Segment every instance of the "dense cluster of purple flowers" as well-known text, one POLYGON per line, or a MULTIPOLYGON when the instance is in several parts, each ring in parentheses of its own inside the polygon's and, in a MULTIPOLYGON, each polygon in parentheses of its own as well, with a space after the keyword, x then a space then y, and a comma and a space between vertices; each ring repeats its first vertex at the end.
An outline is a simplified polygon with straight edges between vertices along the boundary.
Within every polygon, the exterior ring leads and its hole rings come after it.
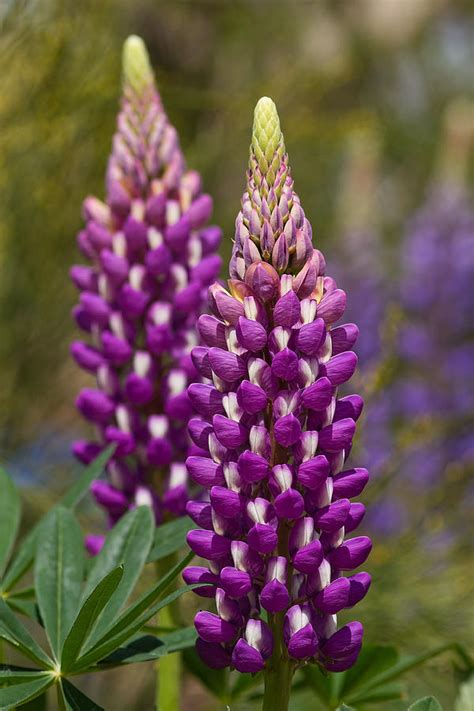
MULTIPOLYGON (((202 193, 199 174, 186 168, 176 132, 165 114, 142 41, 131 37, 124 48, 124 92, 107 173, 107 202, 89 196, 84 203, 85 228, 78 234, 78 246, 90 265, 72 267, 71 276, 80 293, 79 303, 74 309, 74 317, 89 339, 72 343, 72 355, 80 366, 96 377, 96 387, 83 389, 77 399, 77 408, 97 428, 95 441, 76 441, 73 451, 82 462, 89 463, 109 442, 118 445, 108 468, 108 482, 94 482, 91 492, 107 512, 111 525, 131 506, 146 503, 153 507, 158 523, 165 509, 175 515, 183 514, 188 497, 187 474, 184 461, 191 450, 185 427, 192 411, 186 387, 198 377, 189 352, 197 342, 195 325, 209 286, 220 270, 220 258, 215 254, 221 235, 219 228, 205 225, 213 209, 210 196, 202 193)), ((90 538, 90 549, 96 551, 101 542, 90 538)))
POLYGON ((337 630, 337 612, 353 606, 367 594, 371 577, 365 572, 344 576, 364 563, 371 549, 371 540, 364 536, 344 538, 356 529, 365 514, 364 504, 349 501, 360 494, 368 480, 368 470, 346 466, 362 404, 359 395, 337 396, 337 388, 350 380, 358 360, 352 349, 359 331, 354 324, 335 325, 345 312, 346 296, 331 277, 325 275, 325 259, 312 245, 311 228, 293 186, 274 102, 265 98, 257 103, 246 190, 237 219, 228 290, 216 283, 208 289, 213 315, 202 315, 197 325, 204 345, 193 349, 192 360, 205 382, 192 384, 187 391, 198 416, 190 421, 189 430, 195 445, 203 451, 186 459, 189 473, 194 482, 210 492, 205 500, 188 502, 187 512, 200 527, 187 535, 191 550, 209 562, 208 567, 192 566, 183 573, 187 583, 210 583, 196 589, 199 595, 215 598, 217 613, 200 611, 195 618, 200 656, 212 667, 232 666, 242 672, 258 672, 272 659, 289 658, 296 664, 312 660, 335 672, 349 668, 358 657, 363 631, 360 622, 352 622, 337 630))
POLYGON ((441 187, 434 190, 412 221, 402 247, 401 279, 398 297, 405 313, 405 319, 400 332, 398 353, 404 379, 398 384, 395 416, 400 420, 408 418, 430 420, 432 426, 424 443, 414 442, 409 451, 421 486, 439 480, 449 463, 474 461, 474 439, 472 435, 472 404, 474 400, 474 261, 474 212, 462 190, 441 187), (442 437, 438 430, 442 424, 442 437))

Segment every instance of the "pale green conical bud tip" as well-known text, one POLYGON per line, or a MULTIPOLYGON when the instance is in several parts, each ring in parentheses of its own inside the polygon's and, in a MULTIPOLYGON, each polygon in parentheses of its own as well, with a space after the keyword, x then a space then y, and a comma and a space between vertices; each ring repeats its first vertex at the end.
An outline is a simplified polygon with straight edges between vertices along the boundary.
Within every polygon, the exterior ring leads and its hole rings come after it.
POLYGON ((123 52, 123 72, 124 82, 132 88, 135 92, 140 93, 154 82, 154 77, 153 71, 150 64, 149 57, 144 41, 136 35, 130 35, 124 43, 123 52))
POLYGON ((275 103, 269 97, 262 97, 257 103, 254 113, 254 119, 251 148, 251 154, 254 154, 258 164, 262 173, 266 173, 278 153, 280 159, 285 152, 283 136, 275 103))

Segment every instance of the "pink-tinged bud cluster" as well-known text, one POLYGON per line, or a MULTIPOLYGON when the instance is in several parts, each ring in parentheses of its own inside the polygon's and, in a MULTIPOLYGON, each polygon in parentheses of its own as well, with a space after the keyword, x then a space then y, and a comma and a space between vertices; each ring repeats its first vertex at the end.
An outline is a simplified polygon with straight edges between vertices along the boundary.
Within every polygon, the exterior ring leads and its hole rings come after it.
MULTIPOLYGON (((89 265, 72 267, 71 277, 80 292, 79 304, 74 308, 74 317, 88 338, 72 343, 71 353, 80 366, 94 375, 96 386, 83 389, 77 399, 77 408, 95 427, 95 440, 74 443, 74 454, 87 464, 109 443, 117 444, 115 455, 108 467, 108 483, 94 482, 91 493, 107 511, 112 525, 129 507, 147 503, 154 508, 159 523, 165 510, 176 516, 184 513, 188 492, 185 460, 190 448, 185 426, 193 410, 186 389, 198 377, 189 352, 197 342, 195 324, 206 298, 207 287, 218 275, 221 260, 215 253, 221 237, 219 227, 205 226, 213 209, 210 196, 202 193, 200 175, 186 169, 177 134, 165 114, 142 41, 131 37, 124 48, 124 92, 106 178, 107 198, 105 203, 91 196, 84 203, 85 228, 78 235, 78 246, 89 265)), ((101 541, 92 541, 91 548, 96 551, 101 541)))
POLYGON ((350 379, 358 361, 352 349, 359 329, 353 324, 335 325, 344 313, 346 295, 325 272, 324 257, 311 243, 311 228, 293 188, 275 106, 268 98, 257 103, 247 185, 237 219, 228 290, 215 283, 209 290, 212 315, 201 315, 197 325, 204 345, 192 350, 193 362, 205 381, 191 385, 187 391, 199 418, 190 420, 189 431, 195 445, 205 451, 186 460, 191 479, 210 493, 207 499, 188 503, 188 514, 201 528, 188 533, 188 544, 197 555, 209 561, 208 566, 193 566, 184 571, 185 582, 203 585, 194 591, 199 595, 216 598, 217 613, 199 612, 195 618, 200 656, 212 667, 231 666, 242 672, 257 672, 281 656, 297 664, 310 661, 336 672, 352 666, 361 648, 362 625, 353 621, 338 630, 336 614, 363 599, 372 581, 367 572, 352 573, 368 559, 372 541, 364 536, 348 537, 364 518, 364 505, 350 500, 360 494, 368 480, 368 471, 347 465, 357 420, 364 404, 358 394, 339 398, 336 389, 350 379))

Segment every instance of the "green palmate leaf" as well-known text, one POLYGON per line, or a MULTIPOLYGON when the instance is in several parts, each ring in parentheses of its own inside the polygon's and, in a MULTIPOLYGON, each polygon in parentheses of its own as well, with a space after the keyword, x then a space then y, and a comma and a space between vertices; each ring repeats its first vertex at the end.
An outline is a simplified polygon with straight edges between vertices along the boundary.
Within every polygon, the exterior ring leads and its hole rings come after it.
POLYGON ((53 662, 38 645, 28 631, 12 612, 4 600, 0 596, 0 639, 3 639, 16 648, 23 654, 34 661, 40 666, 49 668, 53 666, 53 662))
POLYGON ((24 668, 11 665, 0 664, 0 687, 22 683, 31 681, 32 677, 43 677, 45 678, 50 676, 49 672, 40 672, 35 669, 24 668))
POLYGON ((91 644, 101 638, 128 598, 134 587, 145 563, 152 543, 155 526, 151 509, 147 506, 142 506, 127 513, 108 535, 103 548, 97 557, 88 577, 82 600, 86 598, 105 574, 120 565, 124 565, 124 572, 115 594, 103 612, 91 636, 91 644))
POLYGON ((373 686, 373 680, 382 673, 394 666, 398 660, 399 656, 397 651, 394 647, 374 645, 367 645, 363 647, 356 663, 351 669, 346 672, 343 685, 340 694, 341 697, 350 699, 355 690, 362 689, 369 683, 373 686))
POLYGON ((84 694, 80 690, 65 679, 61 679, 59 692, 66 711, 104 711, 103 707, 98 705, 84 694))
POLYGON ((80 598, 84 564, 84 553, 82 536, 79 525, 71 511, 59 506, 43 529, 41 546, 39 546, 35 564, 35 584, 38 603, 48 639, 55 658, 59 659, 64 640, 76 616, 80 598))
POLYGON ((128 617, 128 610, 119 620, 117 624, 110 629, 105 637, 101 640, 90 650, 86 652, 84 656, 80 658, 74 666, 75 672, 89 667, 97 663, 109 655, 142 628, 145 623, 161 609, 165 607, 186 592, 196 587, 196 585, 192 586, 186 586, 171 593, 167 597, 151 606, 150 608, 148 603, 144 612, 137 617, 133 611, 133 620, 126 625, 125 622, 128 617))
POLYGON ((354 708, 343 703, 339 707, 338 705, 337 711, 357 711, 354 708))
POLYGON ((147 562, 154 562, 163 558, 177 551, 185 545, 186 534, 191 530, 196 528, 195 523, 186 516, 164 524, 157 528, 154 543, 149 553, 147 562))
POLYGON ((429 696, 418 700, 409 706, 408 711, 443 711, 442 706, 435 697, 429 696))
MULTIPOLYGON (((170 570, 168 574, 152 587, 149 591, 144 593, 112 623, 102 638, 97 644, 89 644, 86 648, 86 653, 93 647, 118 634, 135 622, 147 609, 159 599, 172 584, 175 579, 193 557, 194 553, 189 553, 184 559, 170 570)), ((125 639, 129 639, 132 635, 131 634, 125 639)), ((114 648, 120 646, 121 642, 114 648)))
POLYGON ((229 677, 229 673, 227 669, 222 669, 218 670, 209 668, 199 657, 195 649, 186 649, 183 653, 183 658, 186 669, 202 683, 216 698, 227 702, 230 696, 228 688, 229 677))
POLYGON ((4 470, 0 468, 0 574, 1 576, 8 561, 15 541, 19 525, 21 513, 21 507, 20 498, 12 480, 4 470))
MULTIPOLYGON (((35 554, 37 540, 42 538, 43 527, 47 526, 57 507, 56 506, 43 518, 37 523, 23 541, 13 561, 5 574, 1 587, 2 591, 9 591, 26 572, 33 562, 35 554)), ((79 503, 89 490, 91 482, 100 476, 106 463, 115 449, 115 445, 111 445, 93 462, 85 468, 79 479, 60 502, 59 506, 72 509, 79 503)))
POLYGON ((469 668, 472 664, 469 656, 460 645, 451 643, 442 645, 421 655, 407 655, 402 657, 392 666, 385 671, 379 674, 371 680, 367 680, 364 689, 370 689, 381 686, 389 682, 396 680, 408 671, 421 665, 431 659, 450 650, 456 652, 462 660, 464 665, 469 668))
POLYGON ((197 636, 197 634, 194 627, 189 627, 156 637, 150 635, 142 636, 129 643, 126 647, 120 648, 103 660, 99 666, 114 666, 156 660, 171 653, 186 649, 194 646, 197 636))
POLYGON ((123 575, 123 568, 119 567, 110 572, 98 584, 85 601, 76 618, 65 640, 61 657, 61 669, 64 673, 69 671, 78 657, 85 643, 88 639, 96 621, 107 604, 116 594, 123 575))
POLYGON ((1 711, 12 709, 30 700, 35 698, 44 692, 47 688, 53 684, 54 678, 53 674, 37 673, 32 672, 30 681, 0 688, 0 707, 1 711))
POLYGON ((14 596, 6 598, 6 601, 9 607, 13 610, 31 619, 35 620, 41 624, 41 619, 38 608, 37 604, 34 602, 26 600, 14 596))
POLYGON ((89 491, 91 483, 101 475, 104 469, 106 464, 115 450, 116 444, 111 444, 92 462, 83 470, 78 480, 61 499, 60 505, 73 510, 89 491))
POLYGON ((382 701, 386 701, 400 699, 403 697, 403 689, 401 685, 397 683, 391 683, 377 686, 370 690, 362 690, 358 693, 351 696, 348 699, 350 703, 361 704, 378 703, 382 701))

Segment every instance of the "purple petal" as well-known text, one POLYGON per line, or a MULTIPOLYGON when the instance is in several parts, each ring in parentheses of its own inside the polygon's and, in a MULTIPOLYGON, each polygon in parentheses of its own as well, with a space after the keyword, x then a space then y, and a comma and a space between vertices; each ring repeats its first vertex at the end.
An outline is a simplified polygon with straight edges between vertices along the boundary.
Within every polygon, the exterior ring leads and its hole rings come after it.
POLYGON ((239 516, 242 511, 243 505, 242 497, 236 492, 221 486, 213 486, 210 492, 210 498, 213 509, 220 515, 226 518, 234 518, 239 516))
POLYGON ((74 358, 80 367, 90 372, 95 373, 101 365, 105 363, 104 356, 94 348, 83 342, 77 341, 71 345, 71 353, 74 358))
POLYGON ((257 523, 248 531, 248 543, 251 548, 260 553, 269 553, 273 551, 278 541, 278 537, 276 531, 268 524, 257 523))
POLYGON ((195 627, 201 639, 208 642, 220 643, 232 641, 236 635, 237 629, 235 625, 222 619, 217 615, 206 611, 202 611, 197 613, 194 620, 195 627))
POLYGON ((218 376, 227 382, 233 382, 243 377, 247 374, 247 370, 244 360, 239 356, 234 353, 218 348, 213 347, 209 349, 209 358, 212 369, 218 376))
POLYGON ((306 355, 312 356, 316 355, 325 337, 326 333, 325 323, 322 318, 318 318, 314 321, 303 325, 297 332, 297 348, 306 355))
POLYGON ((280 378, 288 382, 293 381, 298 375, 298 358, 295 352, 288 348, 284 348, 275 355, 272 360, 271 367, 272 372, 275 377, 280 378))
POLYGON ((246 596, 251 591, 253 586, 251 577, 247 572, 238 570, 236 568, 228 566, 223 568, 220 575, 221 584, 226 593, 233 598, 238 598, 246 596))
POLYGON ((333 421, 336 421, 348 417, 356 421, 358 420, 362 411, 364 403, 363 399, 358 395, 351 395, 337 400, 333 421))
POLYGON ((283 492, 277 496, 274 503, 276 512, 279 518, 291 519, 290 520, 299 518, 304 513, 304 500, 302 495, 297 490, 290 488, 283 492))
POLYGON ((232 661, 230 653, 217 643, 210 643, 198 638, 196 645, 196 649, 199 655, 205 664, 212 669, 222 669, 229 666, 232 661))
POLYGON ((238 457, 238 467, 239 473, 245 483, 253 483, 261 480, 265 478, 269 475, 270 471, 268 460, 263 457, 248 450, 246 450, 238 457))
POLYGON ((187 535, 187 542, 192 551, 197 555, 208 560, 217 560, 226 556, 230 553, 230 540, 213 532, 205 530, 192 530, 187 535))
POLYGON ((126 318, 132 320, 140 318, 143 314, 149 300, 149 296, 144 292, 135 289, 129 284, 124 284, 120 290, 118 297, 118 302, 121 310, 126 318))
POLYGON ((212 427, 209 423, 199 419, 194 418, 189 421, 188 428, 190 436, 194 443, 199 447, 204 450, 208 448, 208 440, 209 436, 213 431, 212 427))
POLYGON ((353 351, 349 351, 333 356, 327 363, 320 365, 320 371, 321 375, 325 375, 331 382, 333 386, 338 386, 348 381, 354 373, 357 365, 357 356, 353 351))
POLYGON ((78 440, 73 443, 72 447, 72 451, 74 455, 83 463, 87 465, 91 463, 101 452, 103 448, 100 444, 86 441, 82 440, 78 440))
POLYGON ((351 349, 354 345, 357 339, 359 332, 359 328, 354 324, 350 323, 348 324, 344 324, 336 328, 331 329, 330 333, 332 341, 332 353, 335 355, 351 349))
POLYGON ((351 622, 340 629, 331 636, 321 647, 321 652, 327 657, 334 659, 342 658, 352 654, 361 645, 363 634, 363 625, 359 622, 351 622))
POLYGON ((349 418, 346 418, 322 429, 319 434, 319 446, 324 450, 328 452, 338 452, 346 448, 351 444, 355 431, 355 424, 353 420, 349 418))
POLYGON ((318 305, 317 311, 317 315, 324 320, 326 324, 331 324, 338 320, 344 313, 346 304, 346 293, 340 289, 336 289, 328 294, 326 294, 318 305))
POLYGON ((285 585, 278 580, 274 579, 265 585, 262 590, 259 597, 262 607, 272 614, 285 610, 290 603, 290 598, 289 593, 285 585))
POLYGON ((329 463, 327 459, 324 455, 318 455, 300 464, 298 468, 297 476, 298 482, 309 489, 314 490, 318 489, 321 484, 325 481, 329 473, 329 463))
POLYGON ((238 340, 240 345, 252 352, 257 352, 264 348, 267 342, 267 334, 266 330, 262 324, 255 320, 248 319, 242 316, 241 316, 237 322, 236 331, 238 340))
POLYGON ((145 256, 145 264, 148 271, 153 277, 159 277, 168 273, 172 262, 172 256, 170 251, 166 245, 163 244, 158 247, 147 252, 145 256))
POLYGON ((113 401, 103 392, 89 388, 84 388, 80 393, 76 401, 76 406, 85 417, 90 420, 102 424, 107 424, 110 419, 114 414, 115 408, 113 401))
POLYGON ((311 624, 307 624, 307 625, 291 636, 287 644, 289 655, 296 659, 302 659, 314 656, 318 646, 318 640, 315 632, 311 624))
POLYGON ((335 580, 322 590, 312 599, 315 606, 324 613, 335 614, 348 605, 351 587, 351 584, 348 578, 342 577, 335 580))
POLYGON ((278 299, 274 307, 273 315, 274 326, 292 327, 300 318, 300 301, 294 291, 290 289, 285 295, 278 299))
POLYGON ((210 583, 201 587, 193 589, 194 593, 202 597, 206 597, 213 598, 215 595, 216 587, 219 583, 219 577, 206 568, 201 566, 190 566, 184 570, 182 575, 184 582, 188 585, 192 585, 202 583, 210 583))
POLYGON ((259 386, 247 380, 243 380, 237 391, 237 401, 241 408, 248 414, 256 414, 266 407, 268 398, 264 390, 259 386))
POLYGON ((294 445, 299 439, 301 435, 301 426, 299 420, 291 413, 276 420, 274 427, 274 435, 276 440, 281 446, 286 447, 294 445))
POLYGON ((193 521, 199 526, 204 529, 211 531, 213 530, 212 509, 209 502, 204 502, 189 500, 186 504, 186 512, 193 521))
POLYGON ((210 347, 218 347, 225 350, 227 347, 224 323, 212 315, 204 314, 198 318, 198 330, 203 342, 210 347))
POLYGON ((199 456, 189 456, 186 461, 186 466, 191 477, 197 484, 206 488, 211 488, 212 486, 225 484, 225 481, 221 466, 217 464, 208 458, 199 456))
POLYGON ((240 639, 237 643, 232 654, 232 663, 235 668, 242 673, 255 673, 263 669, 265 665, 264 660, 260 652, 248 644, 244 639, 240 639))
POLYGON ((90 556, 95 556, 99 554, 102 549, 105 542, 105 536, 99 535, 94 535, 90 534, 85 537, 84 544, 85 542, 85 547, 90 556))
POLYGON ((132 357, 133 351, 129 343, 125 340, 116 336, 110 332, 104 331, 101 336, 102 345, 104 354, 107 359, 112 365, 119 366, 123 365, 132 357))
POLYGON ((93 481, 90 488, 92 494, 98 503, 105 508, 111 513, 115 515, 121 515, 128 509, 129 505, 127 497, 120 491, 105 482, 99 481, 93 481))
POLYGON ((365 506, 361 503, 355 502, 357 503, 351 503, 350 509, 346 520, 344 524, 345 532, 348 533, 354 530, 358 527, 365 515, 365 506))
POLYGON ((194 409, 201 415, 206 418, 211 418, 214 414, 223 413, 224 411, 222 404, 222 395, 216 388, 209 384, 199 383, 192 383, 187 390, 189 398, 194 409))
POLYGON ((307 408, 315 411, 322 410, 329 406, 332 398, 333 387, 330 381, 327 377, 321 377, 314 383, 303 390, 302 397, 302 405, 307 408))
POLYGON ((222 415, 214 415, 212 422, 215 434, 220 443, 226 447, 233 449, 237 448, 244 444, 248 439, 248 429, 241 424, 222 415))
POLYGON ((372 548, 372 541, 366 536, 361 536, 347 540, 340 546, 332 551, 326 556, 333 567, 343 570, 351 570, 360 566, 368 557, 372 548))
POLYGON ((334 532, 341 528, 344 525, 351 506, 349 499, 341 499, 336 502, 329 505, 318 510, 314 516, 314 520, 316 527, 325 532, 334 532))
POLYGON ((197 371, 205 378, 212 379, 212 370, 210 361, 209 356, 209 349, 204 347, 199 347, 199 346, 192 349, 191 355, 192 361, 197 371))
POLYGON ((365 572, 361 572, 347 579, 350 581, 350 592, 347 607, 352 607, 365 597, 371 585, 371 576, 365 572))
POLYGON ((333 479, 334 488, 333 493, 333 498, 351 498, 360 494, 368 482, 369 476, 367 469, 363 468, 354 468, 338 473, 333 479))
POLYGON ((321 563, 323 558, 323 549, 321 544, 317 539, 297 551, 293 559, 293 566, 300 572, 308 574, 316 572, 317 569, 321 563))

